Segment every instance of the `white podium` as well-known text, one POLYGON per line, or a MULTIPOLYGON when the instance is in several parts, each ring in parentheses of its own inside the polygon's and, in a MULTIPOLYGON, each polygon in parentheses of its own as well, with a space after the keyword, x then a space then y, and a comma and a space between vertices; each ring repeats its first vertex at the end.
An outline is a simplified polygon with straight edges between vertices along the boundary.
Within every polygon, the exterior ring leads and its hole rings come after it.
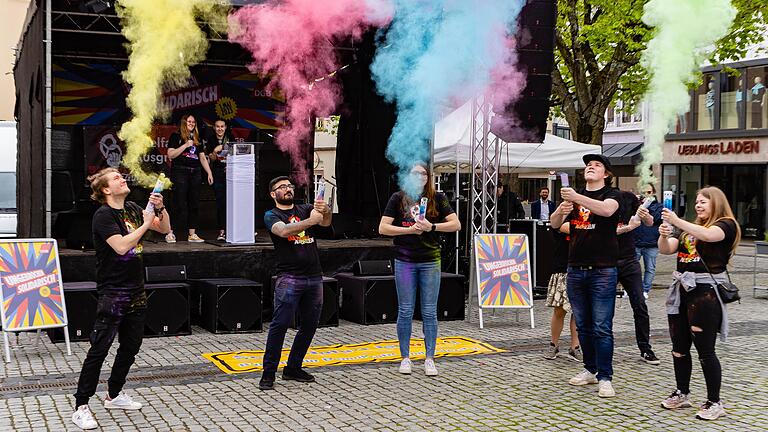
POLYGON ((234 154, 227 155, 226 180, 226 200, 227 204, 226 227, 226 242, 235 243, 255 243, 255 157, 253 144, 242 144, 238 143, 233 145, 234 154))

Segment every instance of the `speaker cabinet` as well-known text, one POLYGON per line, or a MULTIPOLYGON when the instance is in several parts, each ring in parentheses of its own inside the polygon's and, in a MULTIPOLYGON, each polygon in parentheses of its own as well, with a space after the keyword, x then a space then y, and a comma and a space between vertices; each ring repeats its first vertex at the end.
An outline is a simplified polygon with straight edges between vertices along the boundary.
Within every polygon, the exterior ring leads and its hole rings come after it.
POLYGON ((185 265, 172 265, 170 266, 153 266, 145 267, 145 282, 178 282, 187 280, 186 267, 185 265))
POLYGON ((246 333, 262 331, 262 284, 250 280, 234 278, 219 278, 215 279, 203 279, 191 281, 192 289, 192 317, 196 324, 214 333, 246 333))
POLYGON ((517 101, 506 106, 493 107, 496 114, 491 123, 491 131, 502 140, 512 143, 521 142, 543 142, 545 136, 547 119, 549 112, 549 100, 552 87, 551 74, 554 62, 554 41, 557 12, 556 0, 528 0, 522 9, 518 18, 519 29, 516 33, 515 45, 518 55, 518 69, 526 74, 526 85, 517 101))
POLYGON ((396 322, 398 307, 394 276, 357 276, 347 273, 340 273, 335 276, 342 292, 342 299, 341 318, 357 323, 366 325, 373 324, 392 323, 396 322))
POLYGON ((391 260, 371 260, 369 261, 356 261, 353 265, 353 274, 357 276, 365 275, 374 276, 393 275, 393 268, 391 260))
MULTIPOLYGON (((68 320, 68 328, 69 336, 71 341, 88 341, 96 319, 98 297, 96 289, 97 285, 96 282, 80 282, 68 283, 63 284, 63 288, 68 320)), ((64 334, 64 327, 47 329, 47 334, 52 342, 61 342, 65 341, 64 334)))
POLYGON ((147 284, 145 286, 147 297, 147 311, 144 334, 145 337, 175 336, 191 334, 190 309, 190 286, 183 282, 147 284))
MULTIPOLYGON (((464 320, 465 316, 464 276, 459 274, 441 273, 441 284, 438 298, 437 309, 437 317, 438 321, 443 321, 464 320)), ((417 293, 414 314, 414 320, 422 320, 420 305, 421 305, 420 294, 417 293)))
MULTIPOLYGON (((323 276, 323 304, 321 314, 319 319, 318 328, 323 327, 339 327, 339 311, 340 291, 337 279, 323 276)), ((291 328, 298 328, 300 321, 300 316, 297 311, 291 323, 291 328)), ((271 290, 273 300, 277 276, 271 277, 271 290)))

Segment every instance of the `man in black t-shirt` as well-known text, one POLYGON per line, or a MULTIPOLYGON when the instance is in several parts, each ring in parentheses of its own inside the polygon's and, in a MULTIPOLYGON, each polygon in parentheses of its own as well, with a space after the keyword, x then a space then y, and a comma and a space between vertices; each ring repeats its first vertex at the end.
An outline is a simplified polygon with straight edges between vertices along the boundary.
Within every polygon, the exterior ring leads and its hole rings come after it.
POLYGON ((599 397, 614 397, 615 393, 611 382, 613 373, 612 362, 614 341, 612 327, 614 314, 619 248, 616 231, 619 220, 619 191, 609 185, 612 178, 610 162, 600 154, 584 155, 586 188, 578 191, 568 187, 561 188, 563 202, 550 217, 552 228, 558 228, 565 222, 569 222, 571 239, 569 248, 567 292, 576 323, 583 354, 584 370, 569 380, 569 384, 576 385, 599 384, 599 397))
POLYGON ((130 191, 124 178, 115 168, 107 168, 90 177, 92 192, 91 197, 103 205, 94 214, 92 227, 97 263, 97 289, 98 293, 97 314, 93 330, 90 335, 91 346, 84 361, 75 395, 76 409, 72 416, 73 422, 82 429, 92 429, 98 427, 88 406, 88 401, 94 394, 98 383, 102 365, 116 336, 119 336, 119 346, 108 382, 108 394, 104 403, 106 409, 139 410, 143 404, 134 401, 122 391, 129 370, 141 345, 146 311, 146 295, 144 289, 144 267, 142 257, 142 237, 150 229, 163 234, 170 232, 170 223, 161 194, 152 194, 148 200, 155 208, 146 212, 134 202, 125 200, 130 191))
POLYGON ((274 388, 275 374, 277 370, 287 329, 298 309, 299 326, 282 376, 283 380, 295 380, 301 382, 314 382, 315 378, 301 368, 303 360, 314 336, 318 324, 323 302, 322 285, 322 273, 317 246, 314 237, 316 224, 327 228, 331 223, 331 212, 324 200, 316 200, 314 204, 293 204, 295 187, 287 176, 281 176, 269 181, 270 196, 275 200, 275 207, 264 215, 265 224, 273 241, 277 262, 277 280, 275 285, 273 318, 269 328, 263 363, 263 372, 259 385, 260 390, 270 390, 274 388))

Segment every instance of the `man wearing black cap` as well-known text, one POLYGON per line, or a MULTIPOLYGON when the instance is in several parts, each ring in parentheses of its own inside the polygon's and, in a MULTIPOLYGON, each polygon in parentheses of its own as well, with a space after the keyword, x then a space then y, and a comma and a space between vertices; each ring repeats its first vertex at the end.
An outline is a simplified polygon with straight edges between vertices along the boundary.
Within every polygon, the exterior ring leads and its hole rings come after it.
POLYGON ((612 178, 610 162, 600 154, 584 155, 586 188, 576 191, 569 187, 562 187, 561 194, 563 201, 551 216, 552 228, 558 228, 565 222, 569 222, 571 235, 568 264, 567 291, 576 323, 583 354, 584 370, 569 380, 572 385, 599 384, 599 397, 612 397, 616 395, 611 382, 612 378, 613 337, 612 324, 614 313, 617 276, 617 259, 619 251, 616 229, 619 219, 619 190, 610 186, 612 178))

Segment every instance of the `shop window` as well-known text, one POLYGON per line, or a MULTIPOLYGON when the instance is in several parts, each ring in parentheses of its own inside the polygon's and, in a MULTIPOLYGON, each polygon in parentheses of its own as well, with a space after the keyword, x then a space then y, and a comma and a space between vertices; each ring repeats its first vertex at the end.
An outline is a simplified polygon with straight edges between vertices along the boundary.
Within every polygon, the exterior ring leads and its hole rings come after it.
POLYGON ((642 122, 643 118, 643 105, 641 105, 636 107, 635 112, 633 115, 633 118, 634 122, 642 122))
POLYGON ((708 131, 714 129, 715 88, 715 81, 714 74, 710 73, 704 75, 702 84, 694 91, 694 108, 695 130, 700 131, 708 131))
POLYGON ((612 125, 614 124, 615 120, 615 113, 616 109, 614 104, 612 104, 608 107, 607 112, 607 124, 612 125))
POLYGON ((743 123, 742 121, 744 114, 744 80, 743 76, 735 76, 724 73, 720 74, 720 129, 736 129, 742 127, 743 123))
POLYGON ((759 129, 768 128, 768 93, 766 90, 766 81, 768 78, 768 66, 747 68, 746 79, 746 125, 747 129, 759 129))

